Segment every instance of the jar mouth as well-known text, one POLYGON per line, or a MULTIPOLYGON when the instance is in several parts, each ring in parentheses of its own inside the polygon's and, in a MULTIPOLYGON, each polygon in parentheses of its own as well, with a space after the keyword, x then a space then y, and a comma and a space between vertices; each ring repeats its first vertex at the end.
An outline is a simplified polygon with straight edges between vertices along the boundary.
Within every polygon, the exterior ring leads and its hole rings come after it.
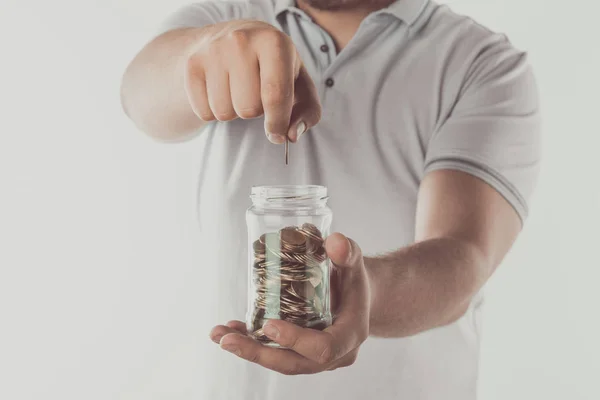
POLYGON ((254 201, 279 202, 285 202, 290 201, 294 202, 301 201, 314 201, 327 200, 327 187, 316 185, 274 185, 272 186, 252 186, 250 198, 254 201))

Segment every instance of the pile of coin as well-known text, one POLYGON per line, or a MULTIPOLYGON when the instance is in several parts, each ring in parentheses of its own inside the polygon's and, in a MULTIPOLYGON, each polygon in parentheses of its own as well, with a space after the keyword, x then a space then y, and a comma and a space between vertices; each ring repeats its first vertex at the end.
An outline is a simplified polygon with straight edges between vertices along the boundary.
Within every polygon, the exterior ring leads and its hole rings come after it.
POLYGON ((252 275, 254 286, 254 307, 251 324, 251 332, 254 338, 262 342, 271 342, 261 330, 266 319, 274 318, 288 321, 300 326, 318 328, 321 321, 326 292, 323 283, 324 279, 326 254, 322 234, 314 224, 305 223, 299 227, 287 227, 275 232, 265 233, 253 243, 254 260, 252 275))

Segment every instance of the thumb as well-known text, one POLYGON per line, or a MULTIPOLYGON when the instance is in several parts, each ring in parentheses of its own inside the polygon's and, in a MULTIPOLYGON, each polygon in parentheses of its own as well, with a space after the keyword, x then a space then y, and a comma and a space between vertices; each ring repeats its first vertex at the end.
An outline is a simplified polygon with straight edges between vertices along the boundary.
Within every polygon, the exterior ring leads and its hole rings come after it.
POLYGON ((303 64, 299 69, 299 74, 296 80, 294 88, 294 103, 290 120, 290 124, 288 132, 288 137, 292 142, 296 142, 303 133, 318 123, 321 117, 321 106, 315 85, 303 64))
POLYGON ((332 309, 335 315, 333 324, 324 331, 332 335, 338 354, 345 354, 356 348, 367 338, 369 330, 370 306, 370 289, 361 250, 357 244, 352 240, 339 233, 334 233, 327 238, 325 245, 327 253, 335 268, 332 275, 331 300, 332 309))
POLYGON ((341 268, 361 268, 363 262, 362 253, 360 247, 352 240, 340 233, 334 233, 327 237, 325 243, 325 247, 327 254, 335 266, 341 268))
POLYGON ((361 310, 364 304, 368 304, 364 300, 368 294, 368 289, 365 284, 367 279, 361 249, 354 241, 339 233, 333 233, 325 240, 325 246, 327 254, 333 264, 333 268, 330 275, 331 283, 331 302, 332 310, 336 313, 342 312, 344 308, 353 312, 361 310))

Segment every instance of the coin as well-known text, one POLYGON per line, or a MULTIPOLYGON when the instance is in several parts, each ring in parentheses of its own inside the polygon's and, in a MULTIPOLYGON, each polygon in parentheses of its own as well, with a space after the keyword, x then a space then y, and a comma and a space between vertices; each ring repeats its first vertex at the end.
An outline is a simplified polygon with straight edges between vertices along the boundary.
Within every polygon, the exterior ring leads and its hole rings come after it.
POLYGON ((323 241, 319 239, 315 239, 313 238, 307 237, 306 248, 306 253, 311 255, 318 252, 323 246, 323 241))
POLYGON ((271 342, 271 341, 264 333, 263 329, 261 328, 252 333, 252 337, 256 340, 260 342, 267 343, 271 342))
POLYGON ((324 261, 327 257, 325 248, 326 247, 322 246, 312 255, 316 261, 317 260, 320 263, 324 261))
POLYGON ((291 288, 299 297, 303 299, 312 300, 314 297, 316 292, 314 287, 311 282, 311 284, 307 284, 303 282, 292 282, 291 287, 291 288))
POLYGON ((322 234, 318 228, 313 224, 309 223, 304 223, 300 228, 305 235, 308 236, 313 239, 321 239, 322 241, 322 234))
POLYGON ((265 243, 264 243, 259 240, 261 239, 257 240, 253 243, 253 249, 255 253, 264 253, 264 252, 266 248, 265 243))
MULTIPOLYGON (((306 222, 301 227, 287 226, 276 232, 267 232, 261 235, 252 245, 254 256, 252 271, 253 293, 253 312, 249 326, 260 328, 265 320, 265 315, 269 318, 279 318, 293 323, 300 326, 310 327, 322 320, 323 305, 322 292, 319 286, 323 280, 322 262, 327 258, 321 231, 314 225, 306 222)), ((258 330, 251 335, 260 341, 267 340, 262 331, 258 330)))

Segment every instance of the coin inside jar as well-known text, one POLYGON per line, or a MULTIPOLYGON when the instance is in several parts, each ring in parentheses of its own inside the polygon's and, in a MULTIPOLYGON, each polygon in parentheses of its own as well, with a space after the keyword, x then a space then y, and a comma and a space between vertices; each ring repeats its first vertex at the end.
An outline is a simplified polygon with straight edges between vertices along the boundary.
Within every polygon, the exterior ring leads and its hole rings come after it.
POLYGON ((285 228, 280 231, 281 240, 294 246, 298 246, 305 243, 305 237, 297 229, 293 228, 285 228))
POLYGON ((295 293, 296 294, 301 298, 309 300, 313 299, 316 293, 314 286, 312 284, 308 284, 305 282, 292 282, 291 287, 295 293))
POLYGON ((296 253, 304 253, 306 250, 306 239, 304 235, 296 229, 285 228, 280 231, 281 245, 282 250, 290 251, 296 253))
POLYGON ((266 248, 265 243, 260 241, 260 240, 261 239, 257 240, 253 243, 253 248, 254 252, 259 254, 264 252, 266 248))
POLYGON ((324 240, 319 229, 314 224, 306 223, 300 227, 288 226, 277 231, 264 233, 252 244, 254 255, 252 274, 252 280, 254 291, 253 299, 255 310, 252 320, 250 334, 256 339, 264 343, 270 343, 260 328, 270 318, 282 319, 303 327, 310 327, 322 319, 322 311, 325 293, 319 287, 324 278, 321 265, 326 259, 324 240))
POLYGON ((309 223, 305 223, 301 226, 300 230, 301 229, 305 235, 313 239, 319 240, 323 240, 322 235, 320 231, 315 225, 309 223))

